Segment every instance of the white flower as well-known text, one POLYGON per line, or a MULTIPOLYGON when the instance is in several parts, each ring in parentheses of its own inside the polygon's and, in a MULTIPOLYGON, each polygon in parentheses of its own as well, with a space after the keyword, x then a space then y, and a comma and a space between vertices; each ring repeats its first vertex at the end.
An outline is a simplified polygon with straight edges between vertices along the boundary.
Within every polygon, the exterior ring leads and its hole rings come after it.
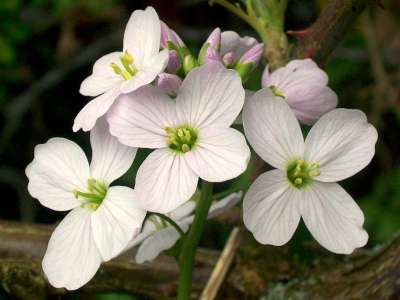
POLYGON ((168 62, 169 53, 167 49, 160 51, 161 25, 157 14, 152 7, 147 7, 146 10, 137 10, 132 13, 125 30, 123 42, 123 52, 115 52, 105 55, 95 62, 93 69, 93 73, 82 82, 80 89, 80 93, 86 96, 98 96, 89 102, 79 113, 74 121, 73 130, 77 131, 82 128, 85 132, 89 130, 95 125, 97 119, 106 113, 119 95, 131 92, 142 86, 151 83, 165 68, 168 62))
POLYGON ((99 119, 90 136, 92 151, 92 160, 90 166, 84 153, 80 147, 72 141, 61 138, 52 138, 46 143, 35 147, 34 159, 25 170, 29 180, 28 189, 30 194, 39 200, 42 205, 57 211, 64 211, 71 210, 57 227, 51 237, 42 263, 43 269, 50 283, 57 288, 64 287, 72 291, 84 285, 94 276, 102 261, 107 261, 119 254, 140 230, 146 213, 138 207, 137 198, 133 189, 121 186, 109 186, 111 182, 124 174, 130 167, 134 159, 136 150, 121 144, 108 133, 108 126, 105 120, 99 119))
POLYGON ((244 223, 258 241, 264 244, 283 245, 291 238, 297 227, 301 217, 316 240, 323 246, 332 252, 350 254, 354 249, 365 245, 369 236, 362 228, 364 220, 363 213, 348 193, 335 182, 353 175, 368 165, 374 155, 377 138, 376 129, 368 123, 365 114, 358 110, 336 109, 323 116, 313 127, 304 141, 299 124, 286 102, 279 97, 275 97, 269 89, 263 89, 256 93, 245 105, 243 112, 243 119, 246 136, 256 152, 265 161, 277 169, 264 173, 253 183, 244 199, 244 223))
POLYGON ((230 127, 242 108, 244 100, 244 90, 239 77, 235 71, 225 69, 222 64, 215 62, 193 69, 184 80, 175 101, 153 86, 146 86, 128 95, 121 96, 107 116, 109 121, 111 134, 117 137, 121 143, 134 147, 140 147, 157 149, 150 154, 139 168, 136 179, 136 189, 144 207, 150 211, 164 213, 170 212, 188 200, 194 194, 199 177, 210 182, 219 182, 231 179, 241 174, 246 168, 250 155, 250 151, 242 134, 236 130, 230 127))
MULTIPOLYGON (((174 245, 180 237, 180 235, 177 230, 164 220, 155 215, 151 215, 145 222, 141 233, 132 241, 128 247, 130 248, 140 244, 140 246, 136 253, 136 262, 141 263, 148 261, 154 260, 161 252, 170 248, 174 245)), ((185 233, 188 229, 194 218, 193 213, 197 204, 194 200, 190 200, 179 207, 167 215, 169 217, 178 224, 185 233)), ((208 218, 212 218, 222 213, 237 204, 240 200, 242 196, 241 192, 234 193, 218 201, 214 201, 211 206, 208 214, 208 218)))
POLYGON ((294 112, 299 121, 305 124, 313 124, 323 115, 336 107, 338 101, 335 92, 328 87, 328 77, 326 73, 318 67, 316 63, 310 59, 304 59, 302 60, 293 60, 286 65, 269 74, 268 65, 263 73, 262 84, 263 87, 269 87, 275 95, 284 98, 294 112))

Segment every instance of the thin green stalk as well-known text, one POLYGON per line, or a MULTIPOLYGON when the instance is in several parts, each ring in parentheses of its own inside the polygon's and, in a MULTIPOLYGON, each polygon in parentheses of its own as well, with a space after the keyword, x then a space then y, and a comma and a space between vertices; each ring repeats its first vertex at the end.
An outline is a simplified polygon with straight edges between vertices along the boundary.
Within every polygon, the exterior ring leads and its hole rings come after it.
POLYGON ((167 216, 163 214, 159 213, 157 213, 153 212, 152 214, 157 216, 163 219, 176 229, 181 236, 184 236, 185 234, 179 225, 173 220, 167 216))
POLYGON ((181 250, 179 258, 180 275, 177 300, 191 300, 192 284, 192 275, 195 255, 204 227, 212 200, 213 184, 205 181, 202 184, 201 196, 196 208, 195 215, 191 228, 184 241, 181 250))

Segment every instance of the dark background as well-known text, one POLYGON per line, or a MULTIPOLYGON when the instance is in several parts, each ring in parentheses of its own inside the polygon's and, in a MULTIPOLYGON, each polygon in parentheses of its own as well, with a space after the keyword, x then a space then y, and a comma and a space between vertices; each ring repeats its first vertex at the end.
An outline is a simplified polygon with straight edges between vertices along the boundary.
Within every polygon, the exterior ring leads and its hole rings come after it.
MULTIPOLYGON (((51 223, 60 219, 64 213, 57 213, 40 206, 26 191, 27 180, 24 173, 25 166, 32 160, 34 146, 56 136, 72 139, 88 151, 88 134, 83 133, 73 134, 72 125, 74 117, 89 99, 79 94, 79 87, 82 80, 90 74, 94 61, 102 55, 122 48, 122 34, 130 14, 133 10, 153 5, 162 19, 181 36, 187 44, 196 54, 212 29, 218 26, 223 30, 236 30, 242 35, 256 36, 249 26, 217 5, 210 7, 206 1, 186 0, 167 1, 77 0, 36 0, 32 1, 12 0, 1 0, 0 5, 0 194, 0 219, 16 220, 51 223)), ((371 164, 357 175, 341 183, 360 205, 365 214, 365 226, 370 236, 368 247, 373 247, 388 241, 400 228, 400 144, 399 140, 400 118, 399 84, 400 78, 400 2, 393 0, 384 2, 385 9, 374 7, 368 15, 364 14, 355 24, 342 44, 338 47, 325 67, 330 77, 330 85, 339 96, 339 107, 357 108, 366 112, 371 122, 378 128, 379 138, 376 155, 371 164)), ((286 20, 286 30, 304 29, 314 21, 325 1, 290 0, 286 20)), ((213 228, 211 224, 207 230, 207 241, 204 245, 218 248, 222 246, 229 228, 213 228)), ((300 228, 291 243, 293 254, 302 257, 301 247, 295 246, 311 239, 307 231, 300 228)), ((132 169, 122 180, 125 184, 132 185, 136 169, 148 152, 141 150, 132 169)), ((247 88, 260 89, 260 67, 248 84, 247 88)), ((89 299, 135 299, 130 296, 114 295, 94 295, 89 299)), ((0 298, 9 299, 0 287, 0 298)), ((231 184, 241 184, 239 179, 231 184)))

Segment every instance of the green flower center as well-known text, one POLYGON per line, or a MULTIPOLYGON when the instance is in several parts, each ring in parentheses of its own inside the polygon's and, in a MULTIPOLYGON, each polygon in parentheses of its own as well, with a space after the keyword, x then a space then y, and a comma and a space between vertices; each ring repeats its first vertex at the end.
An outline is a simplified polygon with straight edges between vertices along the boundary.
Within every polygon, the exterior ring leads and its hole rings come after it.
POLYGON ((87 191, 81 191, 77 189, 73 190, 73 193, 76 199, 78 199, 82 202, 81 207, 87 209, 91 211, 95 211, 100 206, 104 199, 107 193, 108 187, 106 183, 92 179, 88 179, 87 186, 87 191))
POLYGON ((121 76, 126 80, 128 80, 132 78, 138 71, 137 67, 134 64, 134 59, 132 55, 126 50, 125 50, 124 54, 120 57, 120 61, 124 69, 122 70, 115 62, 111 63, 112 68, 115 73, 121 76))
POLYGON ((187 125, 182 125, 175 128, 168 127, 164 128, 168 135, 167 142, 169 148, 179 153, 185 153, 190 151, 195 146, 198 139, 198 131, 194 128, 187 125))
POLYGON ((290 183, 296 188, 301 189, 305 187, 312 182, 314 176, 320 176, 320 168, 319 164, 313 163, 309 163, 301 159, 298 159, 288 164, 287 171, 287 177, 290 183))
POLYGON ((284 99, 286 99, 286 98, 283 92, 279 90, 276 86, 272 85, 268 87, 270 88, 270 89, 275 96, 280 97, 284 99))

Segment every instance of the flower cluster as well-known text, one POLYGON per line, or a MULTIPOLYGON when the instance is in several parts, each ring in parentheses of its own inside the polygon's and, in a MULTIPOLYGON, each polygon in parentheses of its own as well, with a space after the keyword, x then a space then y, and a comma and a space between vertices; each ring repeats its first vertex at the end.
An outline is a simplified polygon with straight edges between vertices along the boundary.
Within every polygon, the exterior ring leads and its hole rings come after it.
MULTIPOLYGON (((52 234, 43 262, 44 272, 53 286, 74 290, 85 284, 94 276, 100 264, 139 244, 135 260, 139 263, 154 259, 159 253, 172 247, 188 231, 199 201, 197 191, 199 178, 208 182, 223 182, 237 177, 246 170, 251 153, 245 137, 258 155, 277 170, 262 173, 250 187, 243 202, 244 223, 260 243, 282 245, 290 239, 302 217, 314 237, 323 246, 335 253, 350 253, 367 242, 368 236, 363 229, 363 214, 351 197, 336 182, 351 176, 366 166, 373 157, 377 134, 361 111, 336 108, 338 96, 327 86, 328 76, 311 59, 295 60, 271 73, 266 67, 262 80, 262 89, 245 98, 244 82, 258 65, 263 54, 264 45, 253 38, 239 36, 236 32, 214 29, 195 58, 178 34, 161 21, 153 8, 149 8, 134 11, 125 30, 122 51, 107 54, 95 62, 92 74, 83 81, 80 88, 80 94, 95 97, 77 114, 72 129, 90 131, 92 154, 90 165, 82 149, 73 142, 62 138, 53 138, 44 144, 36 146, 33 160, 26 169, 29 193, 47 208, 59 211, 70 211, 52 234), (133 163, 138 148, 153 149, 138 169, 134 187, 110 186, 112 182, 126 173, 133 163), (242 111, 244 134, 231 126, 242 111), (304 124, 315 124, 304 141, 299 121, 304 124)), ((241 200, 242 192, 235 192, 213 203, 209 211, 210 218, 237 204, 241 200)))

